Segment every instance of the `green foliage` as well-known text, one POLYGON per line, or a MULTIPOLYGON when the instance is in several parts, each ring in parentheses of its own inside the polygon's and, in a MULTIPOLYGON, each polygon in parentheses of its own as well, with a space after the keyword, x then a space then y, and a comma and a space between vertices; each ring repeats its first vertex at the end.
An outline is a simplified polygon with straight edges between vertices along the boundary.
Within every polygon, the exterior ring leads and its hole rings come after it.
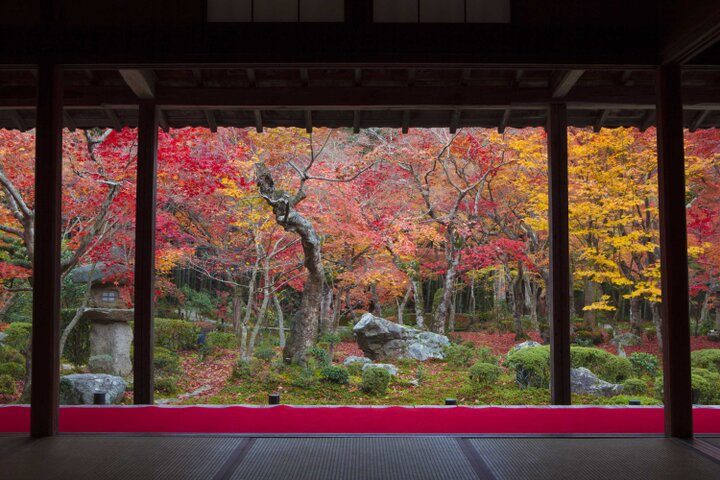
POLYGON ((273 348, 267 346, 263 346, 255 349, 254 353, 254 357, 263 361, 269 362, 275 357, 276 353, 273 348))
POLYGON ((7 345, 2 345, 4 346, 0 346, 0 363, 12 363, 25 364, 25 358, 19 351, 12 347, 7 345))
POLYGON ((198 347, 197 341, 200 330, 197 326, 190 322, 176 319, 156 318, 154 324, 155 344, 173 351, 186 350, 194 349, 198 347))
POLYGON ((432 308, 432 312, 434 315, 437 311, 441 302, 443 294, 444 294, 444 288, 438 288, 434 293, 433 297, 432 308))
POLYGON ((330 365, 331 361, 330 354, 327 350, 318 346, 313 346, 315 347, 310 348, 307 353, 313 358, 314 358, 317 363, 320 367, 324 367, 330 365))
POLYGON ((550 379, 550 356, 549 347, 542 346, 526 348, 509 353, 507 357, 505 365, 516 370, 516 380, 520 386, 538 388, 548 388, 550 379))
POLYGON ((237 360, 233 366, 231 375, 231 379, 248 380, 252 378, 252 371, 251 366, 249 361, 245 360, 237 360))
POLYGON ((298 375, 291 377, 291 383, 292 385, 300 388, 307 389, 314 387, 318 384, 318 379, 314 373, 312 369, 302 368, 298 375))
POLYGON ((355 336, 353 331, 351 327, 342 326, 337 328, 336 333, 339 337, 341 342, 355 342, 355 336))
POLYGON ((454 344, 450 344, 444 348, 445 360, 450 364, 456 367, 466 367, 470 365, 475 355, 474 345, 470 344, 471 345, 464 344, 460 345, 454 344))
POLYGON ((112 356, 108 355, 97 355, 95 356, 91 356, 88 361, 88 366, 91 371, 97 373, 104 373, 108 374, 112 373, 112 368, 113 360, 112 356))
POLYGON ((637 378, 629 378, 623 382, 623 393, 627 395, 644 395, 648 393, 648 386, 647 382, 641 379, 637 378))
POLYGON ((691 352, 691 362, 693 367, 705 369, 720 373, 720 349, 704 349, 691 352))
POLYGON ((648 353, 640 352, 632 353, 629 357, 628 357, 631 363, 634 374, 641 376, 646 375, 654 378, 658 372, 660 364, 658 357, 648 353))
POLYGON ((694 400, 697 404, 708 405, 713 405, 720 404, 720 373, 702 368, 692 368, 692 391, 694 400))
POLYGON ((500 367, 494 364, 477 362, 468 369, 468 378, 473 386, 486 386, 496 383, 502 373, 502 371, 500 367))
POLYGON ((630 377, 632 373, 632 364, 627 358, 619 357, 599 348, 583 347, 571 347, 571 365, 573 368, 584 367, 588 369, 600 378, 609 382, 618 383, 630 377))
POLYGON ((595 345, 599 345, 603 343, 603 337, 602 332, 585 329, 581 329, 576 331, 574 338, 574 342, 578 345, 587 347, 595 345))
POLYGON ((427 375, 425 367, 421 364, 418 364, 416 370, 415 374, 416 380, 418 385, 422 385, 426 380, 427 375))
POLYGON ((322 368, 321 374, 324 380, 334 383, 339 384, 347 384, 349 381, 349 375, 348 371, 344 368, 337 366, 330 365, 322 368))
POLYGON ((20 352, 21 354, 26 355, 29 347, 32 328, 32 324, 24 322, 16 322, 10 324, 8 328, 6 328, 4 332, 7 336, 4 341, 5 345, 9 346, 20 352))
POLYGON ((497 364, 499 360, 497 356, 493 354, 493 350, 489 347, 480 347, 475 350, 476 354, 475 357, 477 361, 482 363, 497 364))
POLYGON ((363 371, 362 376, 361 389, 366 393, 373 395, 382 395, 387 391, 391 378, 390 373, 381 368, 376 368, 368 368, 363 371))
POLYGON ((20 363, 11 363, 0 363, 0 375, 10 375, 13 379, 18 380, 23 379, 26 373, 25 365, 20 363))
POLYGON ((359 362, 351 362, 346 367, 350 375, 357 376, 363 375, 362 374, 363 363, 359 362))
MULTIPOLYGON (((18 292, 12 299, 9 306, 0 318, 0 321, 12 324, 20 322, 27 323, 32 319, 32 292, 18 292)), ((5 237, 3 240, 7 239, 9 237, 5 237)))
POLYGON ((640 395, 639 396, 629 395, 620 395, 612 397, 607 398, 601 397, 596 399, 596 403, 602 405, 629 405, 630 400, 639 400, 641 405, 662 405, 662 402, 654 398, 640 395))
MULTIPOLYGON (((81 318, 74 327, 67 338, 63 354, 63 357, 75 365, 83 365, 88 364, 90 357, 90 333, 91 325, 89 321, 81 318)), ((72 320, 76 313, 76 309, 63 309, 61 312, 61 331, 64 331, 67 326, 72 320)))
POLYGON ((649 341, 650 340, 655 340, 657 337, 657 330, 655 326, 651 325, 644 328, 645 333, 649 341))
POLYGON ((174 376, 166 376, 162 375, 154 378, 154 383, 155 391, 167 394, 176 394, 177 390, 178 377, 174 376))
POLYGON ((179 375, 181 372, 179 355, 165 348, 157 347, 154 350, 153 364, 156 371, 166 375, 179 375))
POLYGON ((339 332, 327 332, 319 337, 318 342, 330 345, 330 346, 334 346, 338 344, 342 341, 342 337, 339 332))
POLYGON ((5 395, 14 395, 16 392, 16 386, 13 377, 7 374, 0 374, 0 394, 5 395))
POLYGON ((238 341, 236 336, 234 333, 217 331, 212 331, 207 334, 206 339, 206 346, 209 351, 212 351, 216 349, 234 349, 238 347, 238 341))

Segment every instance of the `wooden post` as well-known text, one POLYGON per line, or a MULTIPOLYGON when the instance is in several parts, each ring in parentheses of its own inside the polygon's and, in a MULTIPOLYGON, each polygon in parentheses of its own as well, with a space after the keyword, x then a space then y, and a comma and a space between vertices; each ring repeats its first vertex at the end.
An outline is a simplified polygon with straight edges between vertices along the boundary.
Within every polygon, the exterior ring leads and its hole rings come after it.
POLYGON ((549 220, 550 239, 549 272, 550 308, 549 312, 551 336, 551 402, 556 405, 571 405, 570 375, 570 321, 569 317, 570 293, 570 279, 568 227, 568 159, 567 136, 567 112, 565 104, 550 104, 547 132, 548 136, 549 220))
POLYGON ((152 404, 154 387, 153 372, 154 275, 156 196, 157 145, 158 139, 158 113, 155 104, 150 102, 142 102, 139 109, 137 170, 135 281, 134 326, 134 404, 152 404))
POLYGON ((62 181, 62 126, 63 122, 62 67, 55 64, 40 64, 38 70, 38 83, 36 137, 33 286, 31 377, 31 435, 35 438, 56 435, 58 427, 59 383, 59 354, 61 267, 61 203, 62 181))
POLYGON ((665 421, 665 432, 668 436, 684 438, 693 436, 691 383, 688 272, 684 157, 683 116, 680 67, 676 65, 663 65, 657 70, 657 128, 661 270, 662 297, 661 312, 662 319, 665 421))

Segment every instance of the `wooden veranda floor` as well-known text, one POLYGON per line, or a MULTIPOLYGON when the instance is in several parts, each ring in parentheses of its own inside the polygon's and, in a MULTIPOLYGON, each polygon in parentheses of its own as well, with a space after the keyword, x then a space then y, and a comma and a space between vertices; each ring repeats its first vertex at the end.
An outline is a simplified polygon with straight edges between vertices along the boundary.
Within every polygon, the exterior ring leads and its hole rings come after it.
POLYGON ((267 436, 257 437, 222 435, 69 435, 33 440, 25 436, 0 436, 0 477, 14 480, 33 479, 81 480, 88 479, 250 479, 254 480, 271 479, 414 479, 574 479, 720 479, 720 437, 708 437, 689 442, 656 437, 493 437, 429 436, 267 436))

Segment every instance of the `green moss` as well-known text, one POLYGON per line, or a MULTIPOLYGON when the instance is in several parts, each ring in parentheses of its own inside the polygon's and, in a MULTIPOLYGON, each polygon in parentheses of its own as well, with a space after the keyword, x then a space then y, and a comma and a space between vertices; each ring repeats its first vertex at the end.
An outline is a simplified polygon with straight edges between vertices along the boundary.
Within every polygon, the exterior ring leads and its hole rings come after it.
POLYGON ((705 369, 720 373, 720 349, 704 349, 691 352, 691 362, 693 367, 705 369))
POLYGON ((444 352, 445 360, 450 364, 456 367, 466 367, 470 365, 475 355, 475 349, 473 344, 464 344, 460 345, 454 344, 450 344, 444 348, 444 352))
POLYGON ((550 354, 549 347, 544 346, 538 347, 530 347, 515 351, 508 354, 505 365, 515 370, 516 378, 517 383, 524 387, 541 388, 548 388, 550 379, 550 354))
POLYGON ((12 376, 5 374, 0 374, 0 394, 7 395, 14 395, 16 392, 16 387, 15 382, 12 376))
POLYGON ((200 331, 199 327, 190 322, 177 319, 156 318, 154 324, 155 344, 173 351, 186 350, 191 350, 198 347, 198 338, 200 331))
POLYGON ((163 347, 156 347, 154 350, 153 363, 154 369, 162 374, 170 376, 173 375, 178 375, 181 373, 180 360, 179 356, 175 353, 163 347))
POLYGON ((619 357, 599 348, 585 347, 571 347, 571 365, 573 368, 584 367, 588 369, 600 378, 609 382, 615 383, 619 383, 632 376, 632 364, 627 358, 619 357))
POLYGON ((178 377, 174 376, 159 376, 154 379, 154 385, 157 392, 168 394, 176 394, 177 390, 178 377))
POLYGON ((635 378, 629 378, 623 382, 623 393, 629 395, 646 395, 648 392, 648 386, 647 382, 641 379, 635 378))
POLYGON ((630 400, 639 400, 641 405, 662 405, 662 402, 654 398, 645 396, 622 395, 618 395, 613 397, 607 398, 600 397, 595 399, 593 403, 601 405, 629 405, 630 400))
POLYGON ((223 349, 233 349, 238 347, 238 341, 236 336, 234 333, 214 331, 207 334, 206 339, 206 346, 208 350, 223 349))
POLYGON ((365 392, 372 395, 382 395, 387 391, 391 378, 390 373, 381 368, 366 368, 362 374, 362 378, 361 389, 365 392))
POLYGON ((0 365, 0 375, 7 375, 11 376, 14 380, 19 380, 23 379, 26 373, 25 365, 20 363, 4 363, 0 365))
POLYGON ((468 369, 468 378, 473 386, 482 386, 491 385, 497 382, 502 373, 501 368, 493 364, 477 362, 468 369))
POLYGON ((29 347, 32 328, 32 324, 24 322, 15 322, 10 324, 8 328, 6 328, 4 332, 7 336, 4 341, 5 345, 9 346, 24 355, 26 355, 29 347))

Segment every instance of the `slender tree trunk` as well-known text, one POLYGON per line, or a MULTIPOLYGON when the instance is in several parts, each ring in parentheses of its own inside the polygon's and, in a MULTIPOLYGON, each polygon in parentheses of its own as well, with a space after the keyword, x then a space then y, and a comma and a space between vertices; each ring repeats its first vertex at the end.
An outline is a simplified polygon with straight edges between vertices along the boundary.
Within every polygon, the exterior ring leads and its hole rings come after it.
POLYGON ((416 318, 415 319, 416 327, 420 329, 425 329, 424 311, 424 302, 423 287, 419 278, 411 278, 411 284, 413 291, 413 297, 415 314, 416 318))
POLYGON ((404 325, 404 321, 403 316, 407 303, 412 292, 412 284, 410 284, 407 289, 402 301, 398 303, 398 307, 397 320, 398 324, 404 325))
POLYGON ((448 332, 455 332, 455 322, 457 303, 457 293, 453 293, 451 297, 452 301, 451 302, 450 311, 448 317, 448 332))
MULTIPOLYGON (((596 302, 597 298, 597 285, 594 281, 587 279, 584 286, 584 306, 586 307, 596 302)), ((596 324, 596 310, 583 310, 584 323, 590 327, 595 328, 596 324)))
POLYGON ((642 298, 638 297, 632 297, 630 300, 630 323, 632 332, 638 335, 642 332, 642 306, 643 302, 642 298))
POLYGON ((370 303, 369 308, 370 313, 376 316, 381 316, 381 309, 379 297, 376 284, 371 284, 370 287, 371 299, 370 303))
POLYGON ((248 358, 250 358, 254 351, 256 340, 266 316, 270 298, 270 290, 272 286, 270 283, 269 270, 269 259, 266 257, 264 273, 264 279, 263 298, 252 333, 250 337, 247 354, 248 358))
POLYGON ((530 314, 531 328, 535 331, 539 332, 538 309, 538 299, 539 289, 536 283, 527 275, 525 277, 525 288, 530 314))
POLYGON ((705 325, 708 321, 709 316, 710 312, 710 291, 705 292, 705 293, 703 302, 701 308, 699 319, 695 326, 694 336, 698 336, 700 328, 705 325))
POLYGON ((720 330, 720 295, 716 294, 715 303, 715 330, 720 330))
POLYGON ((444 290, 431 327, 431 331, 435 333, 444 334, 447 323, 448 324, 454 292, 453 289, 456 276, 457 260, 448 254, 448 267, 444 279, 443 286, 444 290))
POLYGON ((320 334, 332 333, 334 332, 332 307, 333 303, 333 289, 326 285, 321 304, 320 325, 320 334))
POLYGON ((284 349, 286 342, 285 335, 284 318, 284 314, 279 300, 276 293, 273 293, 272 297, 274 306, 278 322, 279 342, 280 347, 284 349))
POLYGON ((656 329, 656 334, 659 347, 661 352, 662 350, 663 340, 662 333, 662 322, 663 320, 661 316, 659 303, 655 302, 651 302, 650 307, 652 315, 652 320, 654 325, 656 329))
POLYGON ((504 265, 498 265, 494 273, 493 278, 493 305, 496 309, 501 307, 504 302, 506 298, 505 285, 505 277, 506 277, 504 265))
POLYGON ((474 317, 476 312, 475 286, 475 280, 473 277, 470 282, 470 295, 468 308, 470 313, 471 317, 474 317))
POLYGON ((522 261, 518 261, 518 268, 516 277, 512 282, 510 287, 514 329, 515 333, 515 340, 521 340, 525 335, 522 324, 523 288, 523 284, 524 270, 522 261))

